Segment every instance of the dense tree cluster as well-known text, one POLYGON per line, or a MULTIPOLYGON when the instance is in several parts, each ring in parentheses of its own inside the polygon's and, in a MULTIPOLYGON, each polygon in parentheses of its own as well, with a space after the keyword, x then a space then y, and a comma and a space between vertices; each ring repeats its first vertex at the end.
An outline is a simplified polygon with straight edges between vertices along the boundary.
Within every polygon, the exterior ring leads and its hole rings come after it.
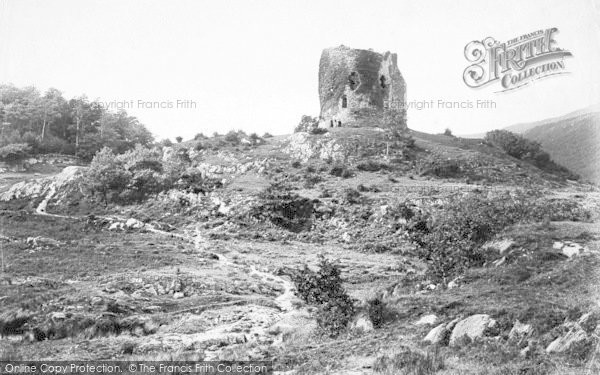
POLYGON ((131 149, 137 144, 146 145, 153 141, 152 134, 134 117, 128 115, 125 111, 109 112, 98 101, 90 101, 87 97, 82 96, 67 100, 60 91, 52 88, 41 94, 35 87, 18 88, 12 85, 0 85, 0 157, 6 153, 16 157, 25 153, 60 153, 77 155, 89 161, 96 152, 106 146, 116 153, 121 153, 131 149))

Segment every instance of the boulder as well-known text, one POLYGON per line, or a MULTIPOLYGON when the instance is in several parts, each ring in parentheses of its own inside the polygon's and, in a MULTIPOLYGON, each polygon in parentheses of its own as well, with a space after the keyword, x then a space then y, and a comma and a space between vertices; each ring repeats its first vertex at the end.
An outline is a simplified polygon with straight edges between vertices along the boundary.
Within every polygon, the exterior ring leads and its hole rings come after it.
POLYGON ((354 331, 367 332, 373 331, 374 327, 367 312, 363 312, 358 314, 357 314, 350 324, 350 329, 354 331))
POLYGON ((124 228, 124 224, 119 222, 114 222, 109 226, 109 230, 113 231, 116 230, 123 230, 124 228))
POLYGON ((131 218, 127 220, 125 224, 125 227, 129 229, 140 229, 144 227, 144 223, 136 219, 132 218, 131 218))
POLYGON ((562 353, 579 346, 585 344, 588 339, 587 333, 576 323, 567 323, 564 328, 569 328, 567 332, 556 339, 551 343, 550 343, 546 349, 546 353, 562 353))
POLYGON ((450 333, 457 323, 458 323, 459 319, 455 319, 450 322, 440 324, 431 330, 426 336, 423 341, 435 345, 446 345, 448 337, 450 333))
POLYGON ((564 246, 562 248, 562 253, 569 258, 573 257, 574 256, 579 255, 585 251, 584 247, 576 243, 570 242, 566 242, 564 246))
POLYGON ((446 324, 441 324, 430 330, 430 331, 426 336, 423 341, 428 343, 435 344, 442 344, 445 339, 448 333, 446 329, 446 324))
POLYGON ((433 325, 437 323, 439 319, 438 318, 435 314, 429 314, 423 316, 417 321, 413 324, 418 325, 433 325))
POLYGON ((176 292, 173 294, 173 298, 176 299, 180 299, 185 297, 183 296, 185 296, 183 292, 176 292))
POLYGON ((457 345, 462 338, 467 337, 473 340, 483 337, 490 329, 496 326, 496 321, 486 314, 476 314, 458 322, 454 328, 450 337, 449 345, 453 346, 457 345))

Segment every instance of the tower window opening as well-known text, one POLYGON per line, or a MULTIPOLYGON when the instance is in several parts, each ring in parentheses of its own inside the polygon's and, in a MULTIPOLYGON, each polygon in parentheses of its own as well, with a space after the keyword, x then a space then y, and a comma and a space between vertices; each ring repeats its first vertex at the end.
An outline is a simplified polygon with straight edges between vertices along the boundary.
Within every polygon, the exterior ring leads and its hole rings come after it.
POLYGON ((380 78, 380 84, 381 88, 385 89, 387 86, 386 78, 383 74, 380 78))
POLYGON ((342 108, 347 108, 347 98, 344 94, 344 96, 342 96, 342 108))
POLYGON ((348 77, 348 81, 350 89, 353 90, 358 86, 359 82, 358 73, 356 72, 352 72, 348 77))

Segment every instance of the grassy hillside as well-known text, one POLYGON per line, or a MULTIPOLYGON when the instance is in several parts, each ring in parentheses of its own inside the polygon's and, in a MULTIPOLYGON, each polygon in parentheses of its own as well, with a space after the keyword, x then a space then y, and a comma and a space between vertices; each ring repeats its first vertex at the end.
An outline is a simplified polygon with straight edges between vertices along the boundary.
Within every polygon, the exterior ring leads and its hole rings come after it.
MULTIPOLYGON (((0 336, 0 360, 34 359, 207 360, 268 360, 282 374, 493 374, 583 374, 599 372, 600 310, 597 305, 600 258, 600 230, 597 225, 600 197, 597 189, 547 173, 480 140, 415 132, 394 137, 378 128, 338 128, 323 134, 296 133, 285 137, 253 137, 240 134, 197 139, 154 150, 138 150, 97 161, 79 174, 61 174, 37 181, 24 174, 22 183, 0 190, 0 245, 3 251, 0 279, 0 336), (125 188, 115 186, 103 197, 86 188, 95 176, 128 178, 125 188), (156 179, 165 183, 147 195, 123 194, 156 187, 156 179), (430 334, 441 330, 435 341, 430 334)), ((13 174, 6 182, 0 174, 0 183, 17 182, 13 174)))
POLYGON ((527 138, 541 143, 543 149, 549 153, 553 160, 579 174, 585 179, 598 183, 600 182, 600 112, 581 114, 571 117, 566 117, 539 125, 525 131, 522 135, 527 138))

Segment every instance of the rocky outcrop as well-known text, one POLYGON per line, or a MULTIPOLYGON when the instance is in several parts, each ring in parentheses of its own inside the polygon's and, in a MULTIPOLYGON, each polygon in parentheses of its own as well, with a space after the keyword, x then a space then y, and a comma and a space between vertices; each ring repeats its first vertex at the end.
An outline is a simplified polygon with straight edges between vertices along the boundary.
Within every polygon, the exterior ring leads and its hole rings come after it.
POLYGON ((562 353, 576 348, 586 344, 588 336, 584 329, 577 323, 569 322, 564 325, 564 328, 569 329, 566 333, 557 338, 551 343, 550 343, 546 349, 546 353, 562 353))
POLYGON ((459 344, 461 339, 466 337, 473 340, 484 337, 488 331, 496 326, 497 322, 488 315, 486 314, 476 314, 462 320, 457 323, 452 332, 449 342, 450 346, 454 346, 459 344))
MULTIPOLYGON (((9 201, 15 199, 20 199, 33 200, 37 198, 45 198, 46 205, 51 198, 55 203, 60 203, 72 195, 72 193, 80 188, 79 184, 81 181, 82 173, 85 168, 76 166, 70 166, 65 168, 62 172, 54 176, 27 181, 20 182, 13 185, 5 192, 0 195, 0 201, 9 201)), ((45 210, 45 205, 41 208, 45 210)))
POLYGON ((320 136, 309 135, 308 133, 300 132, 294 134, 289 137, 283 150, 293 158, 305 162, 312 158, 316 158, 324 160, 339 161, 343 161, 346 157, 346 152, 343 146, 334 139, 328 134, 320 136))
POLYGON ((446 345, 450 334, 460 319, 455 319, 447 323, 443 323, 437 326, 430 331, 426 336, 423 341, 430 344, 435 345, 446 345))

